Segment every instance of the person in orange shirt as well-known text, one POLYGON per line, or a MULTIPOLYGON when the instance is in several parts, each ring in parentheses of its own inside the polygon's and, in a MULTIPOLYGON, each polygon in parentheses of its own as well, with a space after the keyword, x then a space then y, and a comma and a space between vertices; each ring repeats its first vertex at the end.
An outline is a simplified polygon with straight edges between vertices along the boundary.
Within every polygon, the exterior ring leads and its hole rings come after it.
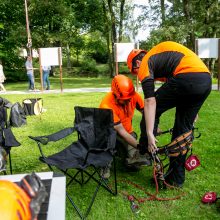
MULTIPOLYGON (((160 117, 164 112, 172 108, 176 108, 176 112, 175 117, 172 136, 172 140, 186 132, 192 130, 194 121, 201 107, 211 91, 211 76, 209 70, 198 56, 194 52, 182 45, 168 40, 157 45, 148 51, 136 49, 132 50, 128 56, 127 63, 128 67, 133 74, 137 74, 139 79, 141 82, 144 95, 144 117, 141 122, 141 137, 139 141, 141 146, 142 152, 148 151, 154 154, 157 150, 156 141, 155 137, 160 117), (154 80, 161 80, 165 82, 159 89, 155 91, 154 80)), ((171 157, 168 171, 165 175, 165 180, 169 183, 179 187, 182 187, 185 180, 185 172, 184 165, 186 157, 186 154, 175 157, 171 157)))
POLYGON ((107 93, 101 102, 99 108, 104 108, 111 109, 113 112, 114 123, 114 127, 117 132, 117 140, 116 147, 120 153, 121 152, 125 151, 126 157, 125 161, 127 168, 138 169, 140 165, 150 165, 151 161, 147 159, 145 155, 143 156, 139 154, 139 150, 136 149, 138 144, 137 140, 137 136, 133 129, 132 125, 132 121, 134 114, 135 108, 142 113, 144 108, 144 104, 143 100, 140 95, 136 92, 131 79, 123 75, 118 75, 113 78, 111 86, 111 92, 107 93))

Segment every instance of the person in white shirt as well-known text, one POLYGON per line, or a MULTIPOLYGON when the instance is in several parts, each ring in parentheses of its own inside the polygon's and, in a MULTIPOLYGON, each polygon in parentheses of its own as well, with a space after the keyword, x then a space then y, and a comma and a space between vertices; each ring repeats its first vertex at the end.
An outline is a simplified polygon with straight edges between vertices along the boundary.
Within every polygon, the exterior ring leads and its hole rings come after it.
POLYGON ((6 79, 6 78, 3 71, 2 61, 0 59, 0 90, 2 91, 6 91, 6 90, 3 84, 6 79))

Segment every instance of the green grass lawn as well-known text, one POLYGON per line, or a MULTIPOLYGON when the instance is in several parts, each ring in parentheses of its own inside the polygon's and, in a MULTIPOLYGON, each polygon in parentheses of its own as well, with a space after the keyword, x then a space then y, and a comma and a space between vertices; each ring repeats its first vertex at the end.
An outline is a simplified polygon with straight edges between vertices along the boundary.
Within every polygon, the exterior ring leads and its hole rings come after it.
MULTIPOLYGON (((110 87, 112 78, 104 76, 103 77, 99 76, 101 77, 64 77, 62 80, 63 85, 63 89, 86 88, 99 88, 110 87)), ((7 91, 23 91, 27 90, 28 86, 28 85, 27 81, 13 82, 9 82, 5 81, 4 85, 7 91)), ((52 90, 56 89, 60 89, 60 84, 61 84, 59 76, 55 76, 57 77, 50 77, 50 85, 51 83, 50 89, 52 90)), ((40 80, 41 79, 37 78, 35 80, 35 85, 37 89, 41 89, 41 85, 40 80)), ((129 74, 128 77, 132 78, 134 81, 135 86, 136 84, 136 76, 129 74)), ((217 84, 217 79, 213 78, 213 84, 217 84)), ((161 84, 158 80, 156 85, 160 86, 161 84)))
MULTIPOLYGON (((95 88, 109 87, 111 83, 111 78, 105 77, 97 77, 99 78, 91 77, 69 77, 67 78, 63 78, 62 80, 64 89, 77 88, 92 88, 97 87, 95 88)), ((21 82, 5 83, 4 84, 4 85, 7 91, 23 91, 27 90, 28 86, 28 83, 25 81, 19 81, 21 82)), ((54 90, 55 89, 60 89, 60 79, 57 77, 50 77, 50 81, 51 87, 50 89, 54 90)), ((35 81, 35 85, 37 89, 41 89, 40 79, 36 77, 35 81)))
MULTIPOLYGON (((220 140, 219 136, 220 132, 219 120, 220 116, 220 92, 213 91, 203 106, 200 112, 198 121, 196 125, 202 134, 201 138, 194 141, 193 152, 201 159, 201 166, 195 170, 190 172, 186 172, 186 181, 183 190, 186 195, 179 200, 162 202, 155 201, 151 201, 140 204, 140 212, 135 216, 130 209, 130 203, 120 193, 123 189, 137 197, 141 197, 145 196, 143 192, 131 186, 119 181, 118 186, 119 192, 118 196, 114 197, 102 189, 99 192, 88 218, 88 220, 109 220, 116 219, 125 220, 138 219, 143 220, 152 219, 156 220, 197 219, 220 219, 220 211, 215 204, 211 205, 202 205, 201 198, 206 191, 215 191, 220 195, 220 140)), ((34 136, 45 135, 73 125, 74 113, 74 106, 98 107, 101 100, 105 94, 103 93, 94 93, 64 94, 38 94, 16 95, 4 95, 3 97, 12 102, 21 102, 26 98, 35 98, 39 97, 43 98, 44 107, 47 111, 39 116, 27 116, 27 125, 20 128, 13 128, 13 132, 22 146, 11 149, 14 174, 22 173, 41 172, 49 171, 48 167, 43 164, 38 160, 39 152, 35 143, 28 138, 29 135, 34 136)), ((150 183, 152 175, 152 167, 143 167, 139 172, 133 173, 125 172, 121 163, 117 160, 118 179, 123 180, 130 180, 140 185, 147 191, 153 193, 155 189, 150 183)), ((76 201, 84 209, 87 198, 91 193, 94 188, 92 184, 87 184, 89 185, 82 188, 76 184, 72 187, 70 192, 76 201)), ((172 127, 174 111, 172 110, 162 116, 161 121, 160 128, 164 130, 172 127)), ((46 149, 46 153, 50 154, 68 145, 76 135, 71 136, 65 141, 60 141, 52 145, 46 149)), ((75 211, 70 204, 66 199, 66 220, 79 219, 75 211)), ((160 197, 173 197, 182 193, 175 190, 160 190, 160 197)), ((140 114, 136 111, 133 123, 135 129, 139 134, 139 128, 140 114)), ((158 147, 169 142, 170 136, 166 135, 159 137, 158 147)), ((67 83, 71 82, 69 86, 76 85, 82 83, 74 79, 67 80, 67 83)), ((97 81, 92 80, 87 82, 83 81, 89 88, 94 82, 97 87, 97 81)), ((23 84, 20 88, 16 83, 14 87, 25 89, 23 84)), ((12 84, 5 87, 13 90, 12 84)), ((100 85, 103 80, 98 78, 93 80, 100 80, 100 85)), ((103 81, 103 86, 110 83, 103 81)))

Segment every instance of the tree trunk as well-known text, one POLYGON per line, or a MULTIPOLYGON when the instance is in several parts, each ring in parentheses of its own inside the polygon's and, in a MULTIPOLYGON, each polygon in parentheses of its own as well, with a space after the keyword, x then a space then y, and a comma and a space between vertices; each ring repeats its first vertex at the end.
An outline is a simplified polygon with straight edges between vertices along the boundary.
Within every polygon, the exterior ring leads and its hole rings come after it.
POLYGON ((160 0, 161 12, 162 25, 162 27, 165 21, 165 4, 164 0, 160 0))
POLYGON ((68 42, 67 45, 67 69, 69 70, 71 67, 70 52, 70 50, 68 42))
POLYGON ((116 23, 116 20, 113 8, 113 4, 114 0, 108 0, 108 5, 111 21, 111 42, 112 40, 111 45, 112 49, 111 50, 111 60, 113 68, 113 69, 115 71, 111 72, 111 77, 113 77, 115 75, 116 71, 114 67, 114 45, 117 41, 116 23))
MULTIPOLYGON (((102 0, 103 10, 105 22, 105 31, 104 35, 106 39, 108 52, 108 62, 110 75, 111 79, 114 75, 114 71, 112 54, 112 33, 111 22, 109 18, 108 13, 109 11, 107 7, 109 4, 106 4, 105 0, 102 0)), ((109 1, 107 2, 109 3, 109 1)))
POLYGON ((119 29, 119 42, 121 42, 122 41, 123 25, 124 14, 124 10, 125 0, 121 0, 120 9, 120 14, 119 29))
POLYGON ((190 8, 190 1, 188 0, 183 0, 183 11, 185 16, 188 32, 188 36, 186 40, 187 42, 187 47, 191 48, 191 49, 195 48, 195 40, 194 29, 192 24, 192 20, 190 8))

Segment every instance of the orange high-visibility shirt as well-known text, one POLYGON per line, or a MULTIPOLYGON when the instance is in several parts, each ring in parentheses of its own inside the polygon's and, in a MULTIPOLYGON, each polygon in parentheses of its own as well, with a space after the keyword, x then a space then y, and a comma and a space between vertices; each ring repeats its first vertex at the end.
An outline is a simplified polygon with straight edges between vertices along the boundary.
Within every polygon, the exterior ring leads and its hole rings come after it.
POLYGON ((183 73, 194 73, 205 72, 209 73, 209 70, 199 57, 192 51, 186 47, 180 44, 170 41, 166 41, 168 42, 163 42, 157 45, 150 50, 144 57, 141 63, 140 68, 138 73, 138 77, 141 82, 146 79, 153 79, 155 80, 159 78, 167 78, 183 73))
POLYGON ((132 123, 132 119, 134 115, 134 111, 135 109, 139 110, 139 111, 144 109, 144 104, 143 100, 139 94, 137 93, 131 98, 129 103, 125 106, 119 105, 112 92, 109 92, 103 99, 99 107, 102 108, 112 109, 113 113, 114 123, 116 125, 120 123, 122 123, 123 126, 128 133, 131 133, 133 130, 132 123))

